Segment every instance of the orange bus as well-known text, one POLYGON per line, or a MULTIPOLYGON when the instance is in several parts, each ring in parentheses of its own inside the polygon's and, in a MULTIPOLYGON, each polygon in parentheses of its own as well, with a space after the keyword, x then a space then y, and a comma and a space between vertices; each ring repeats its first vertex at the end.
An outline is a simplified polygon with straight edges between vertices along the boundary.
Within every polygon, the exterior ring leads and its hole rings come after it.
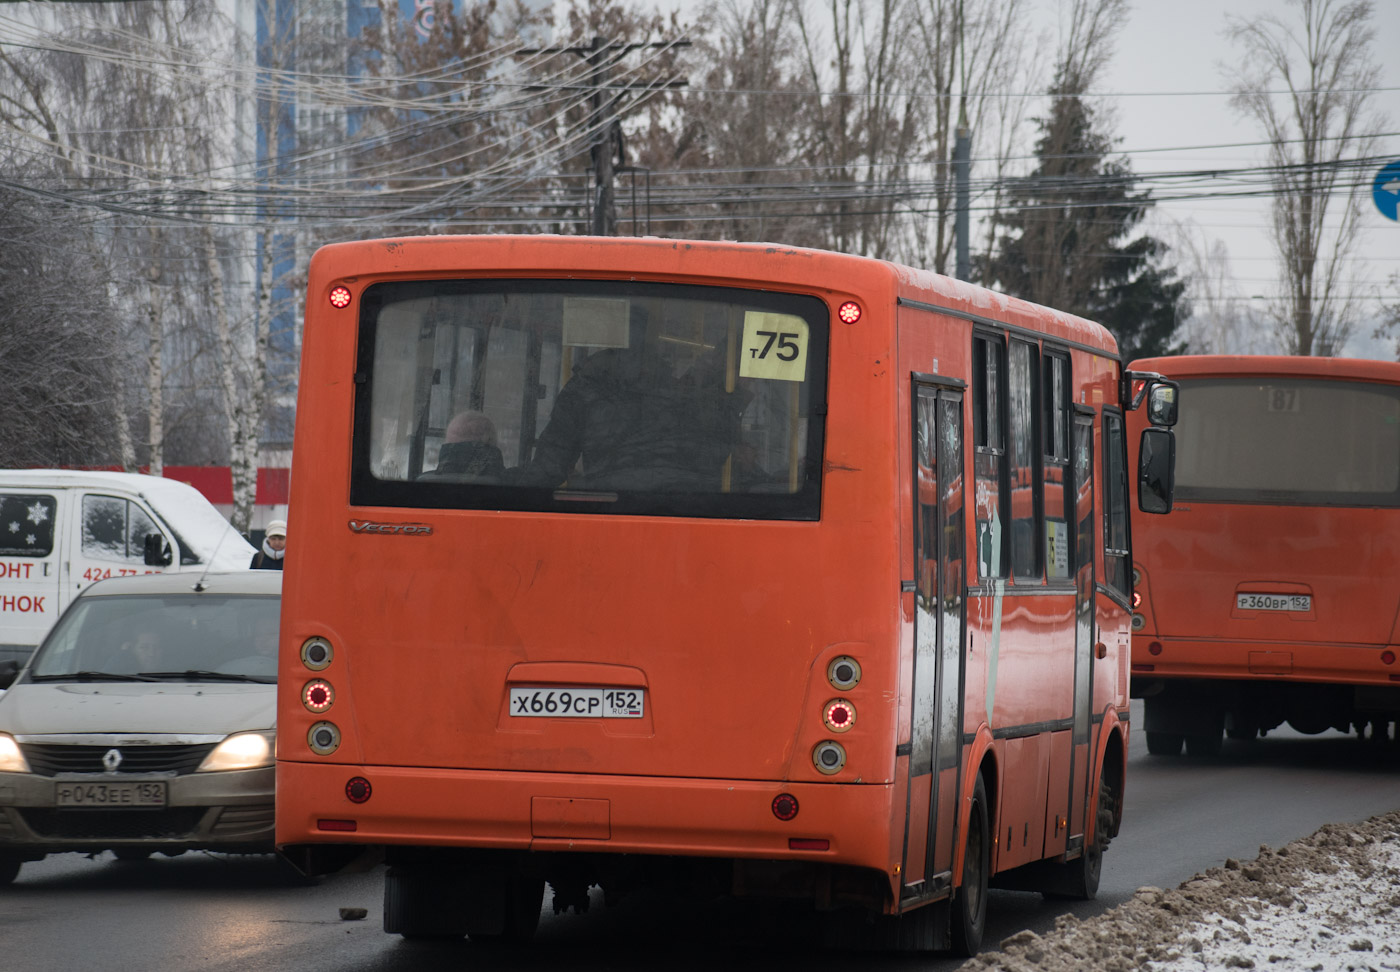
POLYGON ((1308 735, 1332 728, 1384 737, 1400 713, 1400 596, 1394 582, 1400 559, 1400 363, 1309 357, 1241 356, 1187 356, 1142 360, 1135 365, 1176 378, 1182 391, 1175 511, 1145 524, 1135 538, 1135 585, 1139 600, 1133 617, 1132 694, 1144 699, 1146 742, 1152 754, 1215 755, 1225 737, 1251 740, 1285 723, 1308 735))
MULTIPOLYGON (((800 897, 829 912, 833 939, 902 948, 977 950, 990 881, 1092 897, 1104 849, 1121 821, 1128 730, 1129 500, 1124 396, 1129 387, 1110 334, 1098 325, 938 276, 872 259, 771 245, 643 239, 496 236, 398 239, 328 245, 311 262, 295 435, 283 615, 276 835, 283 852, 309 874, 330 871, 366 854, 387 861, 384 929, 396 934, 522 940, 536 927, 547 881, 556 913, 663 881, 732 894, 800 897)), ((1161 494, 1171 478, 1150 462, 1142 480, 1161 494)))

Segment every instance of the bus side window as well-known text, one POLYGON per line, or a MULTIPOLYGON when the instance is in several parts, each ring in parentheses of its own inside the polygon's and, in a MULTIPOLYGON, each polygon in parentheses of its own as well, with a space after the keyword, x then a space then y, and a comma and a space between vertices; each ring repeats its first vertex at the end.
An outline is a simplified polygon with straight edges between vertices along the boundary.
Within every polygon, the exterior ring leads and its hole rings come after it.
POLYGON ((1011 516, 1011 557, 1012 573, 1016 580, 1038 582, 1043 576, 1040 554, 1042 499, 1038 462, 1039 440, 1038 350, 1034 344, 1019 340, 1011 342, 1009 374, 1011 516))
POLYGON ((1005 343, 998 337, 978 335, 973 338, 973 396, 976 536, 979 580, 1007 577, 1010 564, 1008 553, 1009 546, 1008 511, 1010 497, 1005 437, 1005 343))
POLYGON ((1105 410, 1103 414, 1105 492, 1104 535, 1105 582, 1126 599, 1130 596, 1129 564, 1128 489, 1124 425, 1121 414, 1105 410))
POLYGON ((1072 491, 1067 489, 1070 454, 1069 435, 1069 361, 1065 356, 1047 350, 1042 361, 1042 385, 1044 444, 1043 450, 1044 532, 1047 577, 1051 580, 1065 580, 1071 576, 1071 529, 1075 519, 1072 491))

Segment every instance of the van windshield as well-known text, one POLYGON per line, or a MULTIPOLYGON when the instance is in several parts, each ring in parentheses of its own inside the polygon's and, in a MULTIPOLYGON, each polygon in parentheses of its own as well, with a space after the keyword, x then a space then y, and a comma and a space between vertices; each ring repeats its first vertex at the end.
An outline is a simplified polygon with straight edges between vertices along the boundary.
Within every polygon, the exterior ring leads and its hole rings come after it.
POLYGON ((86 597, 77 599, 35 654, 28 676, 35 680, 53 680, 72 677, 113 679, 205 676, 215 680, 276 681, 280 598, 267 596, 187 594, 86 597))
POLYGON ((1176 429, 1175 496, 1179 500, 1291 505, 1400 506, 1400 388, 1377 383, 1280 377, 1181 379, 1180 416, 1176 429))
POLYGON ((369 288, 362 300, 352 502, 365 505, 816 519, 818 512, 827 315, 825 303, 813 297, 705 287, 601 281, 494 281, 385 283, 369 288))

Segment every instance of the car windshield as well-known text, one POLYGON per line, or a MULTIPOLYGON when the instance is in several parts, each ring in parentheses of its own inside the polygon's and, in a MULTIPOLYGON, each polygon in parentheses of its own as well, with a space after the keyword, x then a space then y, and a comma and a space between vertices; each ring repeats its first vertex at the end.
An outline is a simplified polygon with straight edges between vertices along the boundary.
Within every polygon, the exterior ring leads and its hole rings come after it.
POLYGON ((194 593, 174 595, 97 596, 77 599, 35 654, 28 676, 35 680, 202 680, 276 682, 279 597, 194 593))

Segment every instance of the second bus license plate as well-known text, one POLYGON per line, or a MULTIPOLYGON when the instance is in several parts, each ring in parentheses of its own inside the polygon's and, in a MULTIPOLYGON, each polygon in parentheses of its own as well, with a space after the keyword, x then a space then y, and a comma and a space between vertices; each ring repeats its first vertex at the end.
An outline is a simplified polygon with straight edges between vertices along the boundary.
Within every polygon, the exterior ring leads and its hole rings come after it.
POLYGON ((630 718, 642 718, 644 713, 644 690, 639 688, 573 687, 566 688, 549 687, 512 686, 510 690, 509 706, 512 717, 630 718))
POLYGON ((1310 595, 1253 593, 1237 593, 1237 609, 1242 610, 1284 611, 1309 612, 1312 608, 1310 595))
POLYGON ((55 804, 60 807, 90 807, 99 808, 142 807, 164 807, 167 801, 167 790, 165 782, 60 782, 55 783, 55 804))

